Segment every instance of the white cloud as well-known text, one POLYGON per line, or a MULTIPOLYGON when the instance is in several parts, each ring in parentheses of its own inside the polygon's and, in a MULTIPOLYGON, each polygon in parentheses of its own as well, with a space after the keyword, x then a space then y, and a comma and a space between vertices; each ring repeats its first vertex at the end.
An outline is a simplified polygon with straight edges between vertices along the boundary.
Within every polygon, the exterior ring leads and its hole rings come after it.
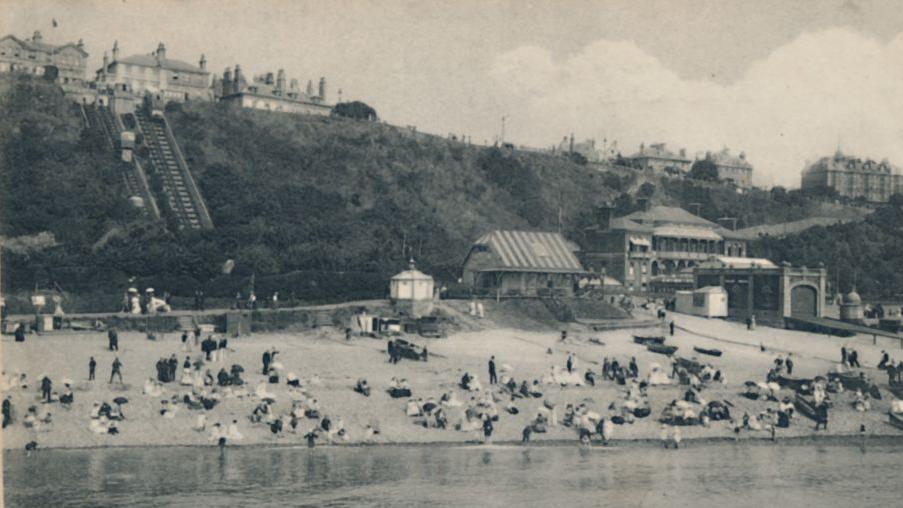
POLYGON ((623 151, 632 152, 640 142, 667 141, 671 147, 686 147, 691 152, 728 147, 736 151, 744 151, 756 167, 755 180, 760 184, 798 185, 800 171, 806 161, 831 153, 840 141, 845 152, 880 159, 886 157, 903 167, 903 33, 886 44, 849 29, 837 28, 804 34, 752 65, 740 79, 729 85, 683 78, 629 41, 596 41, 573 55, 558 60, 547 50, 532 46, 519 48, 499 56, 490 70, 494 87, 512 116, 511 131, 513 139, 545 147, 571 131, 580 137, 618 139, 623 151))

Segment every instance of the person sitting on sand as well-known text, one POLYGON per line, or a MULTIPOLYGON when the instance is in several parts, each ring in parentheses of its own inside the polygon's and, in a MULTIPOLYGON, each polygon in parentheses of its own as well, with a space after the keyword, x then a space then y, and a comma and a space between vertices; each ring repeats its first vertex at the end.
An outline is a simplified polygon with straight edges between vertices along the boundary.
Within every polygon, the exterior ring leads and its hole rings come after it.
POLYGON ((370 388, 368 384, 366 379, 358 379, 355 386, 354 391, 368 397, 370 396, 370 388))
POLYGON ((452 407, 459 407, 463 405, 463 401, 459 399, 456 392, 452 391, 446 393, 440 398, 440 402, 443 406, 451 408, 452 407))
POLYGON ((215 382, 216 382, 210 370, 208 369, 207 369, 204 374, 204 386, 214 386, 215 382))
POLYGON ((171 404, 169 400, 164 399, 161 403, 160 413, 162 417, 169 419, 175 418, 177 406, 171 404))
POLYGON ((286 384, 291 388, 300 388, 301 384, 300 380, 296 373, 292 372, 288 372, 286 375, 286 384))
POLYGON ((422 411, 419 405, 413 399, 409 399, 407 403, 405 412, 408 417, 415 417, 422 416, 422 411))
POLYGON ((120 404, 116 403, 111 407, 109 415, 109 419, 119 421, 126 419, 123 414, 122 409, 120 404))
POLYGON ((23 425, 27 428, 34 428, 37 426, 38 420, 36 413, 36 407, 31 405, 28 409, 27 413, 23 420, 23 425))
POLYGON ((63 393, 59 396, 59 400, 61 404, 65 407, 69 408, 74 401, 74 394, 70 386, 66 383, 63 393))
POLYGON ((239 441, 243 440, 243 436, 241 432, 240 432, 238 428, 238 424, 237 420, 233 420, 231 424, 230 424, 228 428, 227 435, 228 439, 235 441, 239 441))
POLYGON ((855 396, 855 400, 853 405, 856 411, 862 412, 869 411, 870 407, 869 395, 862 392, 861 389, 857 389, 855 396))
POLYGON ((304 413, 306 418, 316 419, 320 417, 320 407, 317 399, 311 399, 306 402, 306 408, 304 413))
POLYGON ((461 378, 459 385, 463 390, 470 391, 470 383, 472 378, 468 372, 465 372, 461 378))
POLYGON ((194 382, 194 378, 193 378, 191 369, 190 368, 183 368, 180 380, 180 385, 185 386, 193 386, 194 382))
POLYGON ((96 434, 108 434, 109 423, 106 417, 101 417, 97 419, 92 419, 89 425, 89 430, 96 434))
POLYGON ((231 385, 231 377, 225 368, 221 368, 217 375, 217 380, 218 386, 223 387, 231 385))
POLYGON ((197 417, 195 423, 192 428, 196 431, 201 432, 206 431, 206 421, 207 423, 206 413, 202 411, 197 417))
POLYGON ((209 440, 214 442, 218 442, 222 439, 225 439, 226 437, 224 430, 221 423, 217 422, 211 427, 210 431, 209 440))
POLYGON ((541 412, 539 412, 531 424, 532 432, 543 433, 547 432, 548 422, 547 417, 541 412))
POLYGON ((253 423, 259 423, 264 420, 269 413, 269 407, 266 401, 263 401, 255 407, 250 416, 250 421, 253 423))

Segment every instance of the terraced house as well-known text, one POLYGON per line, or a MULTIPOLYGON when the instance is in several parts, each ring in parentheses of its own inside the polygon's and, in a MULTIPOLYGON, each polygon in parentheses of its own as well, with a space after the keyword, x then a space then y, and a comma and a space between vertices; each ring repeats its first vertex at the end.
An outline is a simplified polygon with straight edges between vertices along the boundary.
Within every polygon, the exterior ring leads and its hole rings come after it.
POLYGON ((19 72, 48 77, 63 87, 64 91, 73 91, 86 88, 86 69, 88 54, 85 50, 83 42, 71 43, 56 45, 45 42, 40 31, 35 31, 31 38, 21 39, 13 35, 6 35, 0 39, 0 73, 19 72))

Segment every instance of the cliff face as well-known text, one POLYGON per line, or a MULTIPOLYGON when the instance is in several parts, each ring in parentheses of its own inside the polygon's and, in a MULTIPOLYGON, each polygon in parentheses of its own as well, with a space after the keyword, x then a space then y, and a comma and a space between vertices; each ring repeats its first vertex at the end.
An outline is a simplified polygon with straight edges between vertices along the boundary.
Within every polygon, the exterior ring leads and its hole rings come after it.
POLYGON ((372 269, 391 273, 413 255, 425 269, 442 277, 454 278, 471 242, 487 230, 500 227, 557 230, 560 216, 565 229, 576 226, 576 217, 602 200, 612 198, 615 192, 604 184, 599 172, 564 158, 472 146, 376 123, 239 110, 208 104, 193 104, 169 109, 168 116, 211 210, 218 233, 236 240, 240 253, 253 246, 258 256, 270 258, 266 271, 372 269))

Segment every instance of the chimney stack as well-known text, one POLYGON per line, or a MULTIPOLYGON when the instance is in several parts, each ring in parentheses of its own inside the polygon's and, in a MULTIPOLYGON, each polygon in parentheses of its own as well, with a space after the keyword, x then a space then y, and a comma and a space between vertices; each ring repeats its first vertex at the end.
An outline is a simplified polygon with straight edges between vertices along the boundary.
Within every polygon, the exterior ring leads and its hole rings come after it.
POLYGON ((155 55, 158 61, 163 61, 166 57, 166 50, 165 46, 161 41, 158 45, 155 55))
POLYGON ((199 66, 201 70, 206 70, 207 61, 204 54, 201 54, 199 62, 199 66))
POLYGON ((606 230, 610 229, 611 215, 613 210, 611 206, 606 203, 597 207, 596 210, 597 224, 600 230, 606 231, 606 230))
POLYGON ((115 61, 114 62, 119 60, 119 53, 118 40, 114 40, 114 44, 112 48, 112 61, 115 61))
POLYGON ((320 101, 325 102, 326 100, 326 79, 325 77, 321 77, 319 83, 318 92, 319 90, 319 97, 320 101))

